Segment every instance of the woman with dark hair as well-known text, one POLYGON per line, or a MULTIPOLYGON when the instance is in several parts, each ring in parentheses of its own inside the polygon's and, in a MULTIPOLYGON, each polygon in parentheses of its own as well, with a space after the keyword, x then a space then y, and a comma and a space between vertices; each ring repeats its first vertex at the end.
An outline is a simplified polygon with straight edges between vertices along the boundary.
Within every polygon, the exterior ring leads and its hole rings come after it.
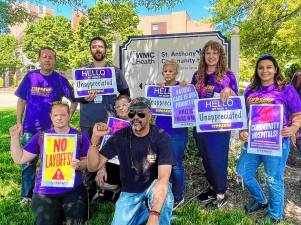
MULTIPOLYGON (((246 89, 244 93, 247 109, 248 112, 251 104, 283 104, 283 129, 281 130, 282 140, 282 156, 271 156, 267 155, 251 154, 247 152, 247 143, 244 143, 237 167, 237 174, 242 177, 243 183, 251 195, 252 201, 244 207, 247 213, 251 213, 268 207, 268 213, 262 222, 278 222, 283 219, 284 207, 285 203, 284 196, 285 195, 284 176, 285 167, 290 149, 290 137, 294 135, 300 127, 301 121, 301 102, 296 91, 292 85, 286 83, 282 75, 278 64, 273 56, 269 54, 260 57, 257 61, 254 74, 250 84, 246 89), (269 198, 266 197, 261 187, 256 178, 256 173, 260 164, 263 164, 266 176, 266 182, 269 193, 269 198)), ((248 131, 244 130, 240 132, 240 139, 244 141, 248 141, 248 131)))
MULTIPOLYGON (((199 200, 203 203, 208 204, 212 202, 218 207, 222 207, 227 203, 227 199, 225 195, 227 188, 227 170, 228 162, 229 142, 231 133, 230 131, 197 133, 194 128, 194 136, 200 155, 203 159, 203 163, 206 173, 206 177, 210 185, 210 187, 205 192, 198 196, 199 200)), ((212 41, 207 42, 203 48, 198 70, 193 74, 192 82, 195 86, 200 98, 219 98, 223 101, 225 101, 231 96, 237 95, 238 89, 235 75, 227 67, 227 60, 225 52, 222 45, 220 43, 210 40, 212 41)))

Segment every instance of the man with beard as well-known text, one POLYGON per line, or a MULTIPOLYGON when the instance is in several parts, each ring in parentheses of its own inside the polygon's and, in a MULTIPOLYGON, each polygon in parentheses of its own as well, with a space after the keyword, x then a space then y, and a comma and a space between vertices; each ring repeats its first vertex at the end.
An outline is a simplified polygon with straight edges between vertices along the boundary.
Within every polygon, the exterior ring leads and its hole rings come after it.
MULTIPOLYGON (((88 96, 81 100, 80 109, 80 125, 81 131, 86 131, 91 139, 93 127, 96 122, 101 122, 106 123, 109 115, 114 115, 115 111, 114 106, 116 98, 116 95, 96 95, 95 93, 88 96)), ((130 92, 127 83, 121 70, 113 65, 107 64, 106 59, 107 44, 104 39, 98 37, 94 37, 90 42, 90 51, 93 58, 93 64, 89 64, 87 67, 91 68, 110 67, 114 67, 118 92, 122 95, 126 95, 130 96, 130 92)))
POLYGON ((169 180, 172 166, 174 162, 169 135, 164 131, 158 127, 150 123, 152 114, 150 110, 151 106, 150 101, 142 97, 131 100, 128 116, 132 125, 117 132, 110 138, 99 152, 99 139, 111 130, 105 123, 96 123, 93 129, 93 133, 90 147, 88 151, 88 161, 87 166, 89 171, 96 171, 103 168, 108 159, 118 155, 120 163, 120 175, 122 187, 122 191, 116 204, 114 217, 112 225, 118 225, 141 224, 147 221, 147 225, 160 224, 165 225, 169 225, 172 213, 173 201, 173 197, 169 180))
MULTIPOLYGON (((89 138, 91 138, 93 127, 95 123, 100 122, 106 123, 109 115, 114 115, 115 113, 114 107, 115 103, 116 95, 97 95, 94 93, 80 100, 80 125, 81 131, 87 132, 89 138)), ((118 93, 122 95, 126 95, 130 96, 130 92, 127 83, 121 70, 113 65, 107 64, 106 60, 106 56, 107 44, 103 38, 96 37, 91 40, 89 45, 91 54, 93 58, 93 64, 86 66, 90 68, 110 67, 114 67, 115 71, 116 81, 118 93)), ((96 185, 95 180, 96 173, 87 173, 85 177, 86 182, 85 183, 88 187, 89 194, 89 198, 92 199, 96 192, 96 185)))

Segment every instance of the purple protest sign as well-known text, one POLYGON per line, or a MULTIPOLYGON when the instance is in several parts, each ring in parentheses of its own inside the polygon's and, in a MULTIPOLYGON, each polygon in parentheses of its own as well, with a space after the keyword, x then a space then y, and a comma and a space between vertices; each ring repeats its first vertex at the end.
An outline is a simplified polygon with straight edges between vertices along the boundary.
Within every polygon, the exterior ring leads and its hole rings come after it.
POLYGON ((196 120, 196 126, 197 132, 204 132, 221 131, 241 129, 247 129, 247 119, 245 105, 245 101, 243 96, 234 96, 236 97, 231 97, 226 101, 222 102, 220 98, 212 98, 200 99, 197 101, 195 101, 195 110, 197 115, 196 120))
POLYGON ((151 85, 147 85, 145 89, 145 97, 149 99, 151 102, 151 110, 153 115, 166 116, 171 116, 171 104, 170 91, 170 87, 168 86, 166 86, 162 88, 159 87, 161 86, 151 85))
POLYGON ((178 86, 174 86, 170 87, 171 91, 172 107, 172 127, 175 128, 188 127, 195 126, 196 121, 195 114, 195 108, 194 101, 198 99, 198 95, 194 85, 188 85, 184 87, 178 86))
MULTIPOLYGON (((111 129, 112 130, 108 134, 104 136, 101 143, 100 148, 101 149, 102 147, 112 135, 121 129, 126 128, 124 127, 130 126, 130 122, 128 121, 127 121, 113 117, 109 117, 108 120, 107 124, 111 129)), ((119 161, 117 156, 115 156, 115 157, 109 160, 109 162, 120 165, 119 164, 119 161)))
POLYGON ((282 137, 280 133, 283 126, 283 105, 279 104, 261 104, 255 105, 251 104, 250 107, 250 114, 248 147, 247 153, 266 155, 273 156, 282 156, 282 137))
POLYGON ((76 98, 81 97, 87 96, 91 93, 95 93, 98 95, 109 95, 116 94, 117 92, 116 80, 115 75, 115 71, 114 67, 107 67, 103 68, 84 68, 72 70, 72 74, 74 83, 73 82, 75 96, 76 98))

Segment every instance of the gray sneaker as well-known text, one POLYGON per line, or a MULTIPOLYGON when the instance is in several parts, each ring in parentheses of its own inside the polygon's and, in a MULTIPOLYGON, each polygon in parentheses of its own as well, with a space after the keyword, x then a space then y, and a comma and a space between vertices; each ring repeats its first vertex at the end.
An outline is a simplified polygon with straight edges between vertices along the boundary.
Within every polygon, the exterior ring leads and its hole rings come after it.
POLYGON ((30 207, 31 205, 31 198, 23 197, 21 201, 21 205, 24 209, 26 207, 30 207))
POLYGON ((182 200, 178 201, 174 201, 173 210, 175 210, 179 207, 184 204, 184 197, 182 200))
POLYGON ((213 203, 217 208, 221 208, 227 205, 228 203, 228 201, 226 196, 225 194, 223 195, 217 195, 216 199, 213 203))

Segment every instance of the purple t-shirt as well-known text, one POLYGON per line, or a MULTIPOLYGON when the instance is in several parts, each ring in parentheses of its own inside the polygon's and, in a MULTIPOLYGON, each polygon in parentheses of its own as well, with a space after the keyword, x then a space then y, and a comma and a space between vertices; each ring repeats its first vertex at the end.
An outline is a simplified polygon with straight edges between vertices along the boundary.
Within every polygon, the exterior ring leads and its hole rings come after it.
MULTIPOLYGON (((188 131, 188 129, 186 128, 172 128, 172 117, 170 116, 157 116, 156 119, 156 125, 164 130, 169 134, 172 135, 172 134, 187 135, 188 131)), ((181 84, 177 81, 176 84, 177 85, 181 84)))
POLYGON ((248 112, 251 104, 283 104, 284 116, 283 125, 284 127, 289 126, 291 122, 292 114, 296 113, 301 112, 301 101, 296 91, 292 85, 286 85, 282 90, 278 90, 277 85, 273 84, 269 86, 261 86, 258 90, 254 91, 251 90, 250 86, 247 87, 244 94, 246 101, 246 107, 248 112))
MULTIPOLYGON (((198 94, 199 94, 199 98, 210 98, 214 97, 214 93, 220 93, 224 88, 228 87, 232 89, 236 94, 237 96, 238 92, 238 88, 236 78, 233 72, 231 71, 227 71, 226 74, 222 80, 218 83, 217 84, 215 80, 216 78, 216 73, 214 72, 205 76, 205 84, 199 88, 197 88, 198 94)), ((196 85, 197 83, 197 70, 193 75, 191 84, 196 85)))
MULTIPOLYGON (((39 141, 40 137, 40 133, 36 133, 32 138, 28 144, 24 147, 24 150, 33 154, 40 154, 40 166, 36 180, 35 184, 34 193, 39 194, 53 195, 58 194, 62 194, 72 190, 73 189, 81 185, 82 183, 82 179, 81 172, 77 170, 75 170, 75 177, 74 186, 73 188, 53 187, 41 187, 42 174, 43 152, 43 140, 39 141)), ((80 144, 79 141, 80 143, 79 139, 77 142, 76 159, 80 159, 80 157, 86 157, 89 147, 89 140, 86 133, 82 132, 82 140, 80 144)), ((78 131, 72 128, 70 128, 69 134, 78 134, 78 131)), ((56 133, 54 129, 52 128, 48 130, 47 129, 46 133, 56 133)))
POLYGON ((26 101, 26 107, 23 125, 23 131, 35 134, 39 131, 48 129, 51 127, 50 112, 52 102, 56 101, 60 101, 64 96, 69 99, 73 101, 73 89, 66 78, 54 71, 53 73, 47 76, 41 74, 39 70, 35 70, 29 72, 24 78, 15 93, 16 96, 26 101))

